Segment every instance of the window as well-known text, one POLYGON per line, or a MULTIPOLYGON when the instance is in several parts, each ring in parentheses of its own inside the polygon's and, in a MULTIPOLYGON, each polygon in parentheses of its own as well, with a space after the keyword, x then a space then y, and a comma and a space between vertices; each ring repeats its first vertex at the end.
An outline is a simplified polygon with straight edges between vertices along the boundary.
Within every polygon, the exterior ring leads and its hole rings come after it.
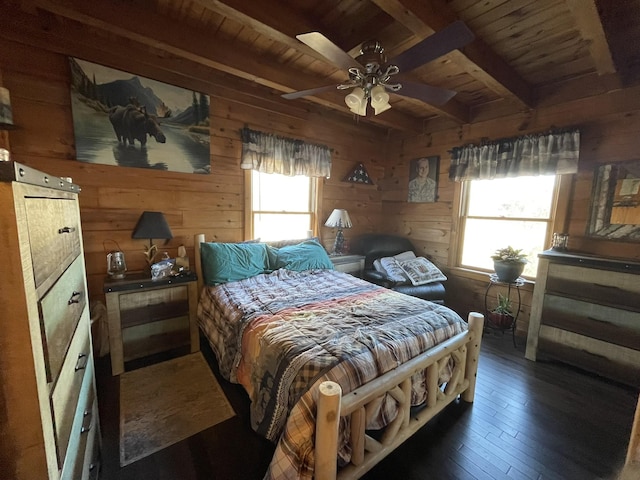
POLYGON ((279 174, 267 174, 252 170, 246 175, 250 182, 249 190, 251 194, 247 211, 250 211, 250 227, 249 238, 259 238, 264 241, 306 238, 314 228, 316 215, 317 179, 305 176, 287 176, 279 174))
POLYGON ((493 262, 491 256, 495 250, 509 245, 526 253, 529 261, 522 275, 528 277, 536 277, 538 254, 549 247, 549 241, 554 223, 559 177, 551 176, 520 177, 489 180, 475 180, 464 182, 462 190, 461 241, 459 251, 459 266, 493 271, 493 262))

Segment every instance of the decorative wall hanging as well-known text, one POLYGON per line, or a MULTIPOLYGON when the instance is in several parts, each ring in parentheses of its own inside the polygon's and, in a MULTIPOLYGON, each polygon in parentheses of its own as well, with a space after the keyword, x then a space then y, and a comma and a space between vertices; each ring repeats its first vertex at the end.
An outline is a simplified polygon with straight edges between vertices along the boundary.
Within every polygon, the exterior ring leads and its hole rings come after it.
POLYGON ((163 170, 188 173, 210 174, 209 96, 200 93, 70 57, 71 75, 71 97, 77 159, 82 162, 163 170))
POLYGON ((437 182, 439 170, 439 156, 433 156, 429 157, 423 157, 410 161, 410 179, 408 187, 408 202, 415 203, 425 203, 436 202, 437 198, 437 182))
POLYGON ((359 163, 348 175, 343 178, 343 181, 348 182, 363 184, 374 185, 366 169, 362 163, 359 163))

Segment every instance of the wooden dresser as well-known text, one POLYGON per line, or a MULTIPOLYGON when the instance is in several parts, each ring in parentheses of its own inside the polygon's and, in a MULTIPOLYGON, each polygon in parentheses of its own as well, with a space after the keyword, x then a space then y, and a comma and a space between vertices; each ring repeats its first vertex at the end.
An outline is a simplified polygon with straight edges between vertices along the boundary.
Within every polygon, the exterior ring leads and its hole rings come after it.
POLYGON ((587 255, 546 251, 539 255, 539 266, 533 298, 525 358, 532 360, 542 357, 557 359, 621 382, 640 387, 640 263, 622 261, 587 255))
POLYGON ((82 479, 97 478, 100 446, 99 426, 86 280, 78 200, 79 187, 67 181, 13 162, 0 162, 0 240, 3 270, 0 286, 0 477, 14 479, 82 479))

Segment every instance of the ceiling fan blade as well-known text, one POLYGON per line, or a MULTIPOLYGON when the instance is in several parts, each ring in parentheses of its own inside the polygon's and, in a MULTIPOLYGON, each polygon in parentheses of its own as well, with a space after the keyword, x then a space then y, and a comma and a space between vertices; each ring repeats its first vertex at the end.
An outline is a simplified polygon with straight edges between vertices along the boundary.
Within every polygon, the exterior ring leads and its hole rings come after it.
POLYGON ((321 54, 330 61, 341 68, 341 69, 348 70, 353 67, 360 69, 363 67, 357 61, 319 32, 311 32, 297 35, 296 38, 321 54))
POLYGON ((306 96, 310 96, 315 94, 337 89, 337 84, 325 86, 306 90, 293 92, 280 95, 286 99, 294 99, 306 96))
POLYGON ((400 81, 402 87, 394 93, 398 95, 414 98, 436 106, 444 105, 458 92, 424 84, 406 81, 400 81))
POLYGON ((459 49, 473 40, 475 36, 463 21, 458 20, 430 36, 389 61, 388 63, 399 66, 400 72, 405 73, 421 66, 453 50, 459 49))

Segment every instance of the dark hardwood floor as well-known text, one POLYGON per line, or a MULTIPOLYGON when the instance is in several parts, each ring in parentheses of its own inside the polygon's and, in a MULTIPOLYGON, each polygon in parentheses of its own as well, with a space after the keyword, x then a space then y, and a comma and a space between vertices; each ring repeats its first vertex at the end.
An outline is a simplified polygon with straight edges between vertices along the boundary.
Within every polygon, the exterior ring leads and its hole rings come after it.
MULTIPOLYGON (((525 360, 521 338, 516 350, 508 336, 486 335, 483 342, 475 401, 471 406, 462 402, 451 405, 433 422, 426 426, 364 477, 368 480, 381 479, 424 480, 469 479, 568 479, 573 480, 612 479, 624 460, 638 393, 633 389, 561 364, 525 360)), ((102 480, 165 479, 169 480, 216 479, 242 480, 261 479, 273 452, 273 446, 250 430, 248 423, 248 400, 241 387, 218 379, 238 416, 168 448, 123 468, 118 464, 119 394, 117 377, 111 377, 108 356, 96 360, 98 390, 103 439, 102 480)), ((214 356, 206 344, 202 352, 216 372, 214 356)))

